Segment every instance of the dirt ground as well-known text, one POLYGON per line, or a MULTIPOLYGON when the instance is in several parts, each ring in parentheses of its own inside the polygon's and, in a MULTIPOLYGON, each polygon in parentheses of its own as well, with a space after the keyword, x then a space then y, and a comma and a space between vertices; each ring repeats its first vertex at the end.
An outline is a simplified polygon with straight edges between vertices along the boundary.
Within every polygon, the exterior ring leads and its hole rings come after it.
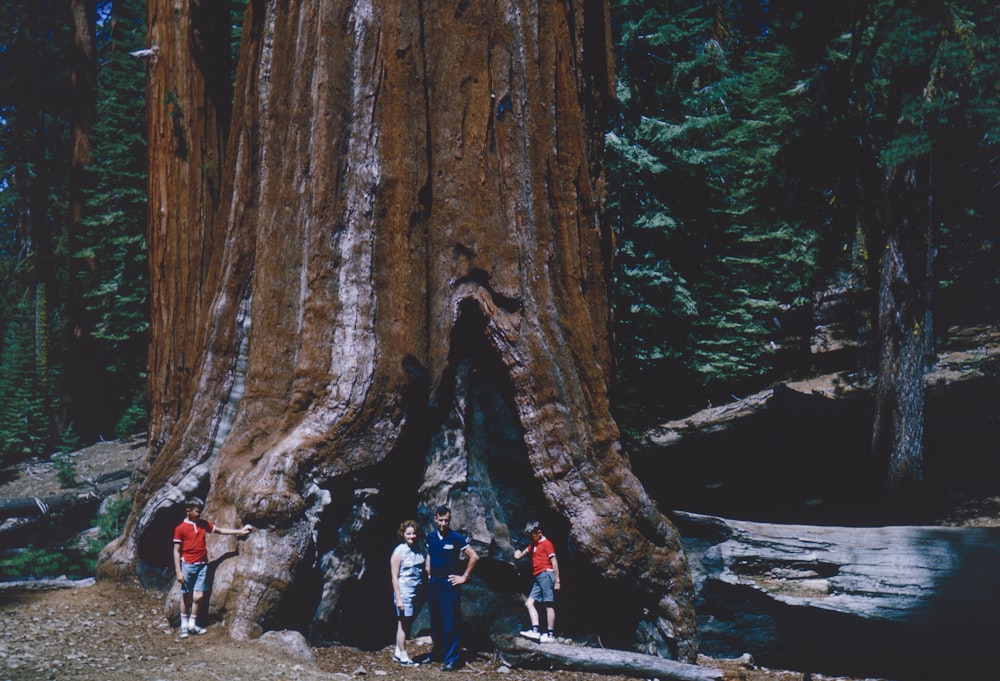
MULTIPOLYGON (((42 591, 0 589, 0 681, 52 681, 75 680, 125 681, 220 681, 349 680, 373 677, 417 681, 437 681, 474 678, 537 681, 624 681, 626 677, 564 671, 511 669, 486 653, 470 653, 464 668, 456 672, 442 672, 439 665, 401 667, 391 660, 391 647, 371 652, 344 646, 311 649, 311 656, 296 655, 293 649, 260 642, 238 642, 229 638, 223 625, 212 624, 205 635, 179 639, 177 629, 170 627, 164 614, 162 594, 145 591, 136 586, 100 582, 90 586, 42 591)), ((833 677, 755 668, 746 662, 702 659, 701 664, 724 669, 725 679, 747 681, 821 681, 833 677)), ((427 648, 411 642, 410 655, 418 655, 427 648)))
MULTIPOLYGON (((164 594, 143 590, 137 585, 101 583, 81 587, 30 591, 21 586, 0 584, 0 681, 70 680, 131 681, 252 681, 315 680, 362 681, 373 676, 414 681, 439 681, 471 678, 537 681, 624 681, 628 677, 557 670, 514 670, 489 653, 467 652, 465 668, 451 673, 440 671, 440 666, 402 667, 391 661, 391 646, 374 652, 342 646, 301 650, 273 643, 233 641, 222 624, 212 624, 205 635, 181 639, 165 618, 164 594)), ((133 467, 145 453, 140 441, 128 443, 103 443, 78 453, 79 493, 102 477, 129 483, 118 474, 133 467)), ((31 461, 0 471, 0 500, 33 495, 64 494, 50 462, 31 461)), ((728 681, 827 681, 836 677, 755 667, 751 660, 721 660, 702 657, 698 664, 722 670, 728 681)), ((960 506, 944 524, 995 524, 1000 514, 1000 497, 960 506)), ((427 643, 411 642, 410 652, 414 657, 428 651, 427 643)))

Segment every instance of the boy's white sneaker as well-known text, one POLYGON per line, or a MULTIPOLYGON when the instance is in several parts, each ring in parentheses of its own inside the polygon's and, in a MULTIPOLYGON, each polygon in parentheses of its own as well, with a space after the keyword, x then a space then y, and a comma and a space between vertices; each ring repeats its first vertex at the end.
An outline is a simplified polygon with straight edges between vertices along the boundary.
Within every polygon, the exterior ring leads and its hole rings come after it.
POLYGON ((204 635, 207 631, 206 629, 194 624, 188 625, 188 633, 196 635, 204 635))
POLYGON ((542 635, 538 631, 531 629, 520 631, 520 635, 531 640, 540 641, 542 635))
POLYGON ((189 632, 187 627, 183 625, 180 627, 179 636, 181 638, 188 638, 189 636, 189 632))
POLYGON ((556 641, 555 637, 551 634, 546 632, 540 634, 539 643, 550 643, 556 641))

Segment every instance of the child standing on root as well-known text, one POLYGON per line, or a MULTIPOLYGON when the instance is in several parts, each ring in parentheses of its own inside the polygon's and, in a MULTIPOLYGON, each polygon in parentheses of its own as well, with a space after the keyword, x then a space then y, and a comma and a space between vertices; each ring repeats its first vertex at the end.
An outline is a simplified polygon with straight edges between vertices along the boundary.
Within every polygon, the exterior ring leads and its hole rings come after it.
POLYGON ((559 567, 552 542, 543 535, 540 525, 536 520, 526 524, 525 533, 530 537, 530 544, 522 550, 515 550, 514 557, 517 561, 524 556, 531 554, 534 580, 525 604, 529 614, 531 628, 520 632, 522 636, 543 643, 555 641, 554 629, 555 621, 555 592, 560 589, 559 567), (536 601, 545 605, 547 629, 539 631, 539 615, 536 605, 536 601))
POLYGON ((186 518, 174 529, 174 563, 176 578, 181 587, 182 595, 180 633, 180 638, 186 638, 191 634, 202 635, 207 631, 197 625, 198 612, 204 596, 208 566, 206 536, 212 533, 245 536, 255 528, 248 524, 239 529, 219 527, 200 517, 205 502, 195 497, 185 503, 186 518))

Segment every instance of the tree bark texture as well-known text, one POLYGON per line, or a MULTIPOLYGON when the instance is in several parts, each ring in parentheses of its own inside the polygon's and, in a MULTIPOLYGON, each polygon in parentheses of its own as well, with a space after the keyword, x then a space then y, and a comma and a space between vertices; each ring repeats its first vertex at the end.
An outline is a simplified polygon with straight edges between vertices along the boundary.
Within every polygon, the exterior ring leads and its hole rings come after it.
POLYGON ((925 374, 930 358, 930 235, 926 162, 909 164, 897 169, 890 183, 888 219, 880 266, 877 328, 879 355, 875 394, 875 415, 871 450, 885 465, 887 486, 892 493, 905 492, 923 481, 925 374))
POLYGON ((149 166, 148 193, 149 204, 148 245, 151 296, 150 333, 156 340, 150 347, 148 389, 150 400, 150 444, 155 453, 160 448, 192 401, 207 314, 215 290, 223 232, 213 220, 220 203, 224 154, 231 108, 230 31, 229 3, 216 0, 149 0, 148 5, 148 33, 147 122, 149 166))
MULTIPOLYGON (((265 628, 308 627, 315 636, 337 636, 336 619, 369 575, 378 575, 371 597, 384 598, 388 583, 378 570, 387 560, 396 523, 415 513, 429 529, 433 507, 446 503, 483 558, 467 593, 471 598, 500 584, 530 516, 550 517, 565 537, 564 572, 576 564, 625 597, 614 601, 654 653, 692 660, 696 653, 692 587, 680 538, 631 472, 607 404, 611 365, 607 287, 611 233, 600 221, 602 128, 612 84, 608 7, 600 1, 439 4, 407 0, 256 2, 245 24, 224 193, 222 258, 203 281, 217 282, 204 338, 184 323, 164 337, 169 296, 155 292, 154 358, 183 342, 185 356, 204 350, 184 426, 173 431, 145 474, 126 533, 102 556, 101 575, 129 574, 141 560, 158 561, 185 493, 208 493, 207 516, 223 524, 250 522, 261 529, 239 544, 226 537, 211 552, 235 551, 216 568, 212 605, 237 638, 258 636, 265 628), (309 615, 296 622, 288 598, 309 615)), ((150 200, 154 211, 168 211, 175 198, 168 187, 150 200)), ((166 433, 160 408, 152 431, 166 433)), ((171 266, 159 257, 164 277, 171 266)))

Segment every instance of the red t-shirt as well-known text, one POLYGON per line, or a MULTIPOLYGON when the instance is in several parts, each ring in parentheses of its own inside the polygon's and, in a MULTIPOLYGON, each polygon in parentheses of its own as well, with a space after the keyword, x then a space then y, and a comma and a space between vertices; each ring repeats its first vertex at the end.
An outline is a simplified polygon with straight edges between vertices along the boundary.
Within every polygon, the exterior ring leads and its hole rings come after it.
POLYGON ((548 570, 554 569, 552 563, 551 559, 555 554, 554 545, 546 537, 542 536, 537 543, 533 542, 530 548, 532 555, 532 559, 533 575, 536 576, 548 570))
POLYGON ((196 523, 186 519, 175 528, 173 542, 180 545, 181 557, 184 563, 191 564, 207 562, 206 535, 215 531, 215 527, 210 521, 199 519, 196 523))

